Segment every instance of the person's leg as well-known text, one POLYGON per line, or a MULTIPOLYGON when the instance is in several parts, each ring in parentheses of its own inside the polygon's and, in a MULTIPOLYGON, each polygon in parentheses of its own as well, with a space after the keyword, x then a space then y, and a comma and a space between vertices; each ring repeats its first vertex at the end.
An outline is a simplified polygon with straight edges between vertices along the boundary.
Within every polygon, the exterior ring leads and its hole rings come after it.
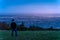
POLYGON ((17 29, 15 29, 15 36, 18 36, 17 31, 17 29))
POLYGON ((11 36, 13 36, 14 30, 12 28, 11 36))

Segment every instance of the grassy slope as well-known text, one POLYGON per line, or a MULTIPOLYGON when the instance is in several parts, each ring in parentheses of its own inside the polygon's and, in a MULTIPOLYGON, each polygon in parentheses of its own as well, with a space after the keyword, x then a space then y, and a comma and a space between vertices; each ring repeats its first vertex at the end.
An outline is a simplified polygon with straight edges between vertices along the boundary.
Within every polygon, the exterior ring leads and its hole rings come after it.
MULTIPOLYGON (((18 33, 18 37, 12 37, 10 33, 12 32, 10 31, 0 31, 0 38, 4 38, 3 39, 4 40, 17 40, 15 39, 20 40, 60 40, 60 31, 49 31, 51 32, 47 31, 19 31, 18 33)), ((1 39, 0 39, 1 40, 3 40, 1 39)))

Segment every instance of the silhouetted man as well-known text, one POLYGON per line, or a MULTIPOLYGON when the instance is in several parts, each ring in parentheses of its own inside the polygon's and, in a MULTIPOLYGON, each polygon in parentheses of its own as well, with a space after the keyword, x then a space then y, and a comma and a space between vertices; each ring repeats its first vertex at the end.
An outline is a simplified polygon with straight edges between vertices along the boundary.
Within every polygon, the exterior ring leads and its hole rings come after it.
POLYGON ((14 19, 12 19, 11 26, 12 33, 11 34, 13 37, 15 31, 15 36, 17 36, 17 32, 16 23, 15 24, 14 19))

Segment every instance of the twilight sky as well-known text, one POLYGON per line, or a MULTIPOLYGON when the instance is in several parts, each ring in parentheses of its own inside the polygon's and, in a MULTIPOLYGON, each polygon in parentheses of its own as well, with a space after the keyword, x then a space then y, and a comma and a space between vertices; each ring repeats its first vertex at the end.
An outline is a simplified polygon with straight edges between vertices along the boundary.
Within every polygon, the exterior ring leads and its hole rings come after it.
POLYGON ((58 13, 59 15, 60 11, 60 0, 0 0, 0 15, 5 15, 10 14, 8 15, 16 13, 14 14, 21 14, 21 13, 25 14, 29 13, 27 14, 57 14, 58 13))

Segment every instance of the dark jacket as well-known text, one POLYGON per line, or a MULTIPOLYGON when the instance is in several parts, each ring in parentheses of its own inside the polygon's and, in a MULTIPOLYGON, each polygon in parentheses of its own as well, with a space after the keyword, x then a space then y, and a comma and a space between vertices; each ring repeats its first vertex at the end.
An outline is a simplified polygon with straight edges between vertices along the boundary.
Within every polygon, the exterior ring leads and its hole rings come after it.
POLYGON ((16 24, 17 23, 13 22, 11 24, 11 29, 16 29, 16 24))

